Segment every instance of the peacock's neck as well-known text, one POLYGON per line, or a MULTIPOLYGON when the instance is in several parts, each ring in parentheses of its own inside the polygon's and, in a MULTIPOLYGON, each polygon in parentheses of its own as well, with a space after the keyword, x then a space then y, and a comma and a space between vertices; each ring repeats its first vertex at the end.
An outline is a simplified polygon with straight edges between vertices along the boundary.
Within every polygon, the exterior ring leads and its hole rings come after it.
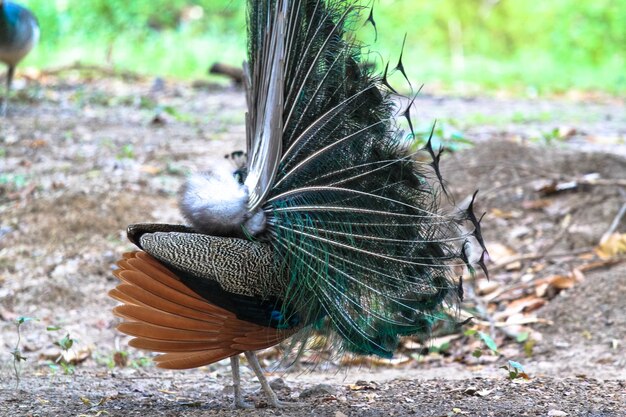
POLYGON ((19 14, 14 11, 12 7, 4 2, 0 2, 0 35, 4 38, 14 31, 19 19, 19 14))

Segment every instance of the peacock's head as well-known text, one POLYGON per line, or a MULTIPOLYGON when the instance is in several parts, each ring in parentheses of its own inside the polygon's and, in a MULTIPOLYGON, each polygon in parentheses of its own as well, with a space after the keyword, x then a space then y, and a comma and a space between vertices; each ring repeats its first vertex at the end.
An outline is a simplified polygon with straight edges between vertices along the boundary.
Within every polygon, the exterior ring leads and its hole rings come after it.
POLYGON ((217 167, 211 170, 191 175, 181 188, 179 195, 179 205, 181 212, 194 229, 201 233, 217 236, 242 237, 246 234, 256 235, 265 228, 265 213, 259 209, 252 213, 248 211, 249 192, 246 185, 237 180, 237 175, 224 168, 217 167))

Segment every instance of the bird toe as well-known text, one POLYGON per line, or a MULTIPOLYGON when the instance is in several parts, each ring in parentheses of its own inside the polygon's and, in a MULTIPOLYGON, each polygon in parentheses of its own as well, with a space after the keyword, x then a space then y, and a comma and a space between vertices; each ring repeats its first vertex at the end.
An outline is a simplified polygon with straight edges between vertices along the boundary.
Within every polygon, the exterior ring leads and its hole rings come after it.
POLYGON ((242 399, 235 399, 233 406, 236 409, 251 409, 255 408, 255 405, 252 403, 247 402, 242 399))
POLYGON ((304 403, 298 402, 290 402, 278 400, 272 401, 270 399, 269 404, 270 406, 276 408, 295 408, 304 407, 305 405, 304 403))

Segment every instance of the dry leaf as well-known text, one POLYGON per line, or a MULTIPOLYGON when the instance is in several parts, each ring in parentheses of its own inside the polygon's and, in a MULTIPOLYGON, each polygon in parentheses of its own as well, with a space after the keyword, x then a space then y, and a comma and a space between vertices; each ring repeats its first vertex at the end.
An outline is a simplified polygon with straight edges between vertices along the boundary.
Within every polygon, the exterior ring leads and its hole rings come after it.
POLYGON ((536 210, 543 209, 549 206, 553 203, 553 201, 548 199, 538 199, 536 200, 531 200, 523 201, 521 206, 525 209, 530 210, 536 210))
POLYGON ((374 390, 378 390, 379 388, 378 384, 374 382, 361 381, 357 381, 355 384, 351 384, 347 387, 352 391, 357 391, 374 390))
POLYGON ((555 275, 544 278, 535 282, 535 295, 539 297, 544 297, 551 298, 556 295, 559 291, 572 288, 578 283, 584 281, 585 277, 582 271, 583 267, 579 268, 574 268, 569 275, 555 275))
POLYGON ((618 134, 611 136, 607 135, 603 136, 586 136, 585 141, 596 144, 601 144, 614 145, 623 143, 623 136, 618 134))
POLYGON ((626 254, 626 234, 614 233, 603 239, 600 243, 595 250, 596 254, 602 259, 608 259, 616 256, 622 254, 626 254))
POLYGON ((558 129, 558 134, 560 139, 566 139, 571 137, 577 134, 578 132, 576 128, 571 126, 560 126, 558 129))
POLYGON ((75 365, 79 364, 90 358, 93 350, 93 346, 89 346, 83 348, 79 350, 73 349, 73 348, 69 350, 60 352, 58 349, 54 349, 48 350, 44 352, 39 356, 41 360, 48 360, 56 362, 61 361, 68 364, 75 365))
POLYGON ((70 364, 75 365, 83 362, 87 359, 91 357, 93 349, 90 345, 89 347, 84 348, 77 351, 72 349, 63 353, 63 357, 64 361, 70 364))
POLYGON ((523 372, 518 374, 518 377, 510 381, 513 383, 516 384, 527 384, 531 383, 531 381, 529 375, 523 372))
POLYGON ((571 274, 573 279, 578 283, 579 283, 585 280, 585 277, 583 273, 580 269, 576 268, 574 268, 571 274))
POLYGON ((510 219, 520 217, 518 213, 511 211, 505 211, 495 208, 490 211, 490 217, 492 217, 504 219, 510 219))
POLYGON ((116 367, 126 367, 128 364, 128 355, 123 352, 118 351, 114 353, 113 358, 114 363, 116 367))
POLYGON ((572 288, 575 284, 575 280, 573 276, 568 276, 556 275, 549 278, 549 285, 555 288, 560 290, 572 288))
POLYGON ((33 149, 36 149, 41 148, 47 146, 47 141, 42 139, 36 139, 29 143, 28 146, 33 149))
POLYGON ((386 359, 374 357, 369 359, 368 363, 373 365, 380 366, 399 366, 407 364, 413 361, 410 357, 401 357, 389 359, 386 359))
POLYGON ((583 253, 578 256, 578 259, 582 260, 589 261, 593 260, 596 256, 593 252, 585 252, 587 253, 583 253))
POLYGON ((478 295, 484 296, 485 295, 490 294, 500 288, 500 283, 497 282, 493 280, 489 281, 485 279, 480 279, 477 283, 477 288, 476 288, 478 295))
POLYGON ((519 313, 525 312, 526 313, 533 311, 545 305, 546 300, 533 295, 525 297, 513 301, 507 305, 506 310, 498 314, 499 318, 509 317, 519 313))
POLYGON ((619 263, 625 260, 623 257, 615 257, 617 258, 612 258, 589 263, 584 265, 579 266, 577 269, 582 272, 590 271, 595 269, 608 267, 619 263))
POLYGON ((408 340, 403 341, 401 347, 402 345, 402 349, 407 350, 420 350, 424 348, 423 344, 412 340, 406 339, 408 340))
POLYGON ((429 343, 431 347, 432 346, 440 347, 444 345, 460 338, 464 336, 460 333, 457 334, 453 334, 434 338, 430 339, 429 343))
POLYGON ((520 270, 522 266, 522 264, 520 261, 516 261, 511 263, 510 263, 505 266, 505 270, 511 272, 520 270))
POLYGON ((155 166, 147 165, 142 165, 141 167, 141 171, 148 174, 154 175, 158 174, 163 170, 160 168, 155 166))
POLYGON ((401 356, 396 358, 388 359, 373 357, 350 355, 344 355, 339 363, 343 366, 399 366, 407 364, 411 362, 412 360, 409 356, 401 356))
POLYGON ((489 254, 491 261, 497 264, 501 263, 501 262, 511 258, 518 255, 515 251, 504 245, 500 243, 494 242, 496 243, 489 243, 489 254))
POLYGON ((546 297, 549 289, 551 288, 550 284, 545 282, 541 282, 536 285, 535 290, 535 295, 539 297, 546 297))

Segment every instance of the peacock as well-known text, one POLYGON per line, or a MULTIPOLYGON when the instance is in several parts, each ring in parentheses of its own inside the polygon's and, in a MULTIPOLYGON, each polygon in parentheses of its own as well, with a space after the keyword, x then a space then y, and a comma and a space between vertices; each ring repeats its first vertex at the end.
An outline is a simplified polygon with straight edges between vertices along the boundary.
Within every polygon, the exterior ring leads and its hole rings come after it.
MULTIPOLYGON (((439 155, 430 143, 416 152, 412 132, 405 133, 400 120, 411 113, 399 109, 386 74, 376 75, 364 59, 363 47, 354 37, 355 27, 368 8, 354 1, 324 0, 249 0, 247 4, 248 56, 243 68, 246 99, 246 151, 230 154, 231 168, 212 167, 188 177, 179 192, 179 206, 187 225, 135 224, 128 227, 128 237, 140 250, 125 254, 114 273, 122 282, 108 294, 123 303, 112 310, 122 320, 117 329, 131 336, 130 347, 162 353, 153 359, 160 368, 187 369, 231 358, 235 407, 247 407, 240 385, 239 356, 243 353, 258 378, 271 406, 284 406, 268 384, 255 352, 291 338, 293 351, 301 350, 314 329, 330 333, 335 352, 391 358, 403 336, 428 335, 434 323, 462 299, 459 268, 483 263, 480 221, 473 213, 473 200, 465 210, 442 210, 445 193, 438 165, 439 155), (417 152, 429 154, 433 162, 418 162, 417 152)), ((375 23, 371 9, 367 21, 375 23)), ((401 60, 397 68, 404 72, 401 60)))
POLYGON ((26 8, 17 4, 4 0, 0 0, 0 61, 7 65, 6 86, 5 96, 0 111, 0 115, 5 115, 8 107, 9 97, 16 66, 31 50, 38 43, 40 32, 38 22, 34 15, 26 8))

